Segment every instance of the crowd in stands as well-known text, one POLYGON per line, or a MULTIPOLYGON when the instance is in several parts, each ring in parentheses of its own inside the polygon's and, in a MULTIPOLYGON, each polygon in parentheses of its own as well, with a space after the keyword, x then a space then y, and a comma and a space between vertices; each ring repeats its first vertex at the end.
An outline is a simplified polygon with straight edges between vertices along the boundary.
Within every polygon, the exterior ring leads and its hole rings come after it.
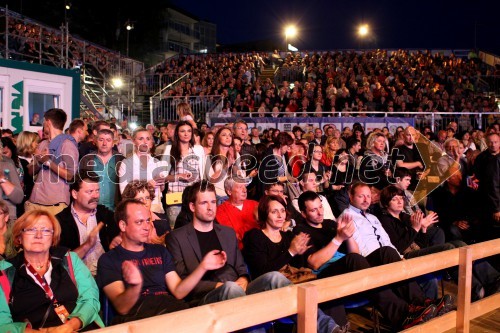
MULTIPOLYGON (((178 104, 177 120, 157 126, 152 124, 133 130, 102 120, 91 123, 75 118, 66 129, 66 112, 52 108, 43 115, 43 136, 26 131, 17 134, 2 129, 0 172, 0 249, 4 258, 0 262, 0 327, 17 333, 39 329, 44 332, 68 332, 104 326, 100 315, 101 293, 114 310, 113 324, 135 320, 277 288, 312 279, 328 277, 442 251, 500 237, 500 124, 495 122, 485 130, 460 131, 458 123, 450 122, 446 129, 435 134, 424 128, 421 132, 410 126, 391 132, 385 127, 368 132, 358 123, 340 130, 329 124, 308 132, 298 125, 290 132, 250 128, 242 118, 220 127, 195 122, 189 103, 178 104)), ((454 307, 452 295, 439 296, 435 278, 424 277, 372 291, 366 295, 393 330, 405 329, 442 315, 454 307)), ((500 291, 499 263, 484 260, 474 265, 471 298, 477 300, 500 291)), ((349 324, 342 301, 319 305, 318 332, 349 332, 349 324)), ((458 272, 451 268, 447 273, 456 281, 458 272)))
POLYGON ((120 61, 124 61, 122 60, 119 53, 91 43, 70 34, 67 41, 63 30, 46 26, 21 18, 14 16, 9 16, 7 31, 1 39, 0 51, 3 57, 5 57, 6 38, 8 39, 9 58, 16 60, 37 63, 41 62, 46 65, 60 67, 65 67, 67 61, 70 68, 80 67, 84 66, 94 74, 98 73, 102 77, 112 74, 120 68, 120 61), (66 56, 66 43, 68 46, 68 53, 66 56))
MULTIPOLYGON (((498 108, 494 97, 485 97, 479 82, 481 76, 493 73, 489 68, 476 59, 467 59, 424 51, 414 51, 400 50, 396 51, 375 50, 359 52, 351 51, 314 53, 287 53, 280 63, 281 69, 276 80, 260 77, 264 66, 272 64, 275 58, 268 54, 262 53, 199 55, 181 55, 160 65, 157 71, 166 76, 181 72, 190 74, 189 78, 167 91, 164 98, 220 95, 224 96, 224 107, 217 117, 244 116, 261 117, 336 116, 364 116, 370 111, 396 112, 438 112, 454 114, 461 130, 469 130, 479 125, 477 115, 468 115, 459 113, 473 113, 496 112, 498 108)), ((432 120, 440 124, 447 115, 415 115, 417 127, 431 125, 432 120)), ((494 116, 486 116, 487 124, 495 122, 494 116)))

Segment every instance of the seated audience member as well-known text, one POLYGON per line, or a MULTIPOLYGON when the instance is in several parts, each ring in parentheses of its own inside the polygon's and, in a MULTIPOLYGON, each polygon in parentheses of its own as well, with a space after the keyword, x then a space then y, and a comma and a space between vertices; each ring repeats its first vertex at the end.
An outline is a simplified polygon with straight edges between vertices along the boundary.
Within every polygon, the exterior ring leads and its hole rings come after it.
POLYGON ((223 267, 205 275, 202 279, 194 288, 187 299, 193 304, 202 305, 243 296, 290 285, 290 281, 278 272, 269 272, 251 281, 242 255, 238 248, 238 242, 234 230, 223 225, 213 223, 217 210, 215 189, 213 185, 204 181, 194 184, 190 194, 189 203, 190 208, 193 213, 193 222, 178 229, 173 230, 166 238, 167 247, 172 254, 176 266, 176 270, 182 279, 193 272, 199 264, 201 257, 207 253, 222 251, 226 254, 226 260, 223 267))
POLYGON ((243 245, 242 241, 244 235, 247 231, 258 227, 256 214, 258 203, 257 201, 247 199, 247 192, 246 183, 240 182, 239 178, 226 178, 224 185, 226 192, 228 196, 228 200, 218 206, 216 216, 217 221, 221 224, 232 228, 236 233, 239 248, 241 249, 243 245))
POLYGON ((445 233, 445 237, 447 242, 459 240, 470 244, 480 241, 481 226, 478 218, 479 214, 477 208, 479 204, 476 192, 463 184, 462 178, 463 176, 461 172, 456 172, 430 194, 427 201, 427 210, 434 211, 439 215, 439 226, 445 233))
POLYGON ((146 243, 150 233, 151 223, 150 212, 141 201, 133 199, 126 199, 117 206, 115 220, 121 230, 122 243, 99 258, 97 280, 99 286, 110 300, 118 314, 113 319, 113 324, 131 321, 180 310, 187 309, 188 305, 182 300, 198 283, 207 272, 222 267, 226 261, 226 255, 224 251, 208 251, 195 266, 192 271, 181 279, 175 270, 174 260, 168 250, 163 245, 146 243))
POLYGON ((119 179, 117 171, 120 167, 120 163, 124 160, 124 156, 113 150, 113 141, 114 135, 112 131, 108 129, 103 129, 98 132, 95 140, 96 150, 81 158, 79 165, 79 170, 88 170, 100 173, 99 185, 100 189, 99 204, 106 206, 109 209, 113 211, 116 205, 121 199, 119 184, 119 179))
MULTIPOLYGON (((426 233, 429 225, 436 223, 438 218, 436 213, 431 213, 424 218, 423 212, 417 212, 410 216, 403 212, 404 199, 402 190, 392 184, 384 189, 381 193, 380 203, 384 212, 379 218, 382 225, 389 236, 391 241, 399 252, 403 254, 404 258, 408 259, 448 250, 467 245, 460 241, 454 241, 438 245, 429 246, 426 233)), ((494 285, 500 281, 500 274, 486 261, 483 260, 475 262, 473 267, 472 288, 472 300, 474 301, 482 298, 497 292, 500 284, 494 285)), ((454 269, 454 277, 458 279, 458 272, 454 269)))
MULTIPOLYGON (((299 182, 301 190, 301 193, 308 191, 317 192, 317 188, 318 186, 316 178, 316 174, 312 172, 304 172, 299 182)), ((334 215, 331 207, 326 197, 319 194, 319 198, 321 199, 324 211, 324 215, 326 219, 335 220, 336 219, 334 215)), ((300 208, 298 202, 298 197, 292 200, 293 208, 298 212, 300 212, 300 208)))
MULTIPOLYGON (((310 239, 308 243, 311 247, 304 253, 305 259, 310 268, 320 269, 319 278, 337 275, 372 267, 368 260, 358 253, 358 246, 352 237, 356 228, 349 214, 344 214, 339 217, 338 222, 324 219, 321 201, 316 193, 307 190, 299 198, 301 213, 306 221, 294 228, 294 233, 306 233, 310 239), (348 250, 346 255, 338 250, 342 245, 342 251, 348 250)), ((421 308, 409 306, 399 293, 388 288, 384 288, 374 293, 369 293, 369 297, 373 300, 377 307, 391 323, 396 330, 399 326, 408 327, 418 324, 433 314, 434 308, 421 308)))
POLYGON ((310 145, 310 150, 308 154, 310 159, 304 164, 302 169, 302 173, 306 173, 313 172, 317 175, 318 179, 322 179, 322 180, 327 183, 323 186, 329 187, 329 178, 330 174, 329 171, 329 167, 322 163, 321 159, 323 148, 319 145, 310 145))
POLYGON ((150 211, 152 224, 151 229, 151 234, 148 241, 149 243, 158 244, 164 244, 164 239, 166 234, 171 231, 169 222, 166 215, 161 213, 156 213, 151 210, 151 203, 154 199, 155 193, 154 187, 148 182, 144 181, 135 180, 125 186, 122 196, 123 199, 133 199, 141 201, 150 211))
MULTIPOLYGON (((391 242, 389 236, 376 216, 366 212, 371 204, 371 191, 369 186, 363 183, 359 182, 352 185, 349 192, 350 200, 350 206, 342 213, 351 215, 353 219, 356 229, 353 235, 353 239, 358 245, 360 254, 364 256, 371 266, 375 266, 402 261, 401 256, 395 247, 391 242)), ((438 300, 426 299, 425 294, 415 281, 410 281, 399 285, 393 288, 401 298, 399 304, 393 304, 394 318, 405 318, 406 315, 410 314, 411 322, 415 319, 419 322, 425 321, 446 311, 451 305, 452 298, 448 295, 438 300), (412 311, 415 307, 424 306, 426 310, 419 311, 417 317, 413 317, 412 311)), ((406 320, 403 320, 403 329, 406 325, 406 320)), ((397 321, 392 323, 396 325, 397 321)))
POLYGON ((388 153, 386 152, 387 142, 387 138, 382 133, 372 132, 367 139, 366 151, 360 165, 359 178, 363 183, 370 185, 379 191, 390 184, 390 177, 392 176, 390 159, 388 153))
POLYGON ((62 247, 57 247, 61 234, 61 230, 57 219, 50 213, 40 210, 32 210, 22 215, 13 225, 12 236, 16 244, 21 247, 23 251, 19 252, 16 256, 8 261, 0 260, 0 267, 2 274, 8 278, 7 282, 10 286, 10 293, 4 294, 6 290, 3 283, 0 301, 0 326, 4 332, 74 332, 82 330, 96 329, 104 326, 99 316, 100 305, 98 288, 90 272, 77 255, 62 247))
POLYGON ((264 184, 280 182, 284 183, 289 180, 289 176, 287 165, 286 156, 294 142, 294 140, 287 132, 280 132, 274 139, 274 145, 268 148, 266 152, 263 154, 263 158, 260 165, 258 179, 264 184))
POLYGON ((94 276, 96 274, 98 258, 106 251, 109 251, 112 240, 120 233, 117 227, 113 222, 113 212, 108 209, 104 206, 98 204, 100 192, 99 178, 96 173, 83 171, 75 175, 74 180, 70 187, 72 201, 69 207, 67 207, 56 216, 61 226, 61 238, 60 245, 68 248, 77 253, 94 276))
MULTIPOLYGON (((413 193, 408 190, 411 182, 411 174, 407 169, 403 168, 397 168, 394 174, 394 178, 396 182, 394 185, 403 191, 403 195, 404 205, 403 209, 404 213, 409 215, 413 215, 414 213, 421 212, 425 214, 416 202, 414 198, 413 193)), ((427 229, 426 233, 429 246, 436 245, 440 245, 445 243, 445 234, 442 228, 441 228, 435 224, 431 224, 427 229)), ((378 213, 382 213, 379 210, 378 213)))
POLYGON ((360 139, 352 138, 351 138, 347 140, 346 149, 347 152, 349 156, 349 163, 354 169, 358 170, 360 165, 361 160, 363 156, 359 154, 362 148, 360 139))
POLYGON ((354 166, 349 162, 351 161, 347 152, 345 149, 339 149, 335 155, 331 169, 330 187, 325 193, 335 216, 339 216, 343 210, 347 208, 349 204, 348 185, 352 183, 354 175, 354 166))
MULTIPOLYGON (((266 273, 279 270, 288 265, 298 268, 306 267, 307 264, 302 256, 308 248, 309 236, 303 233, 294 236, 291 231, 283 231, 287 218, 286 203, 281 196, 274 195, 266 196, 260 200, 258 210, 260 228, 251 230, 244 235, 244 248, 243 252, 245 260, 249 267, 250 272, 253 279, 257 278, 266 273)), ((333 319, 319 310, 318 313, 318 332, 335 332, 334 328, 338 326, 333 319)))
MULTIPOLYGON (((438 174, 446 179, 458 171, 461 170, 463 174, 467 175, 467 163, 465 159, 460 155, 462 155, 459 150, 459 141, 454 138, 450 138, 445 141, 444 146, 446 154, 440 157, 437 161, 436 165, 438 174)), ((465 179, 461 181, 465 181, 465 179)))
MULTIPOLYGON (((293 229, 294 228, 298 220, 299 222, 302 218, 299 212, 295 210, 292 204, 287 195, 285 195, 285 185, 279 182, 272 184, 266 184, 264 188, 264 195, 275 195, 281 197, 284 201, 286 205, 288 216, 287 220, 284 226, 284 231, 293 229)), ((297 196, 299 195, 299 191, 297 189, 297 196)), ((292 186, 294 185, 289 184, 292 186)), ((290 193, 290 188, 289 191, 290 193)))

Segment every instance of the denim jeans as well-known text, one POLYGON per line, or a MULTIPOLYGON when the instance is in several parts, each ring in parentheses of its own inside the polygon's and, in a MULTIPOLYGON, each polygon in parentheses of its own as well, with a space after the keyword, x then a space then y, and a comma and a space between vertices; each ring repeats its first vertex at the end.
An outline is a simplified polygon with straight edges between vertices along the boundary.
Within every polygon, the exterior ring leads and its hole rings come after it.
MULTIPOLYGON (((248 284, 246 292, 237 284, 231 281, 225 282, 222 286, 211 291, 202 299, 199 305, 203 305, 217 302, 271 290, 288 286, 293 284, 279 272, 274 271, 262 275, 248 284)), ((318 319, 317 317, 318 332, 323 333, 331 333, 338 326, 333 319, 325 314, 318 308, 318 319)), ((265 327, 262 325, 251 327, 244 331, 246 332, 257 333, 265 332, 265 327)))

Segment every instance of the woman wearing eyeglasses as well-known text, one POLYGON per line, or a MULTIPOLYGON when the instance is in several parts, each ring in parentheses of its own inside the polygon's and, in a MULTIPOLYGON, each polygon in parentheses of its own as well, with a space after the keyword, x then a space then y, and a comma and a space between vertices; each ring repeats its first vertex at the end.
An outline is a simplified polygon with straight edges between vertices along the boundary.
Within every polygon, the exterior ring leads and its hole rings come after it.
POLYGON ((61 229, 56 218, 49 213, 41 210, 33 210, 22 215, 13 225, 12 236, 16 245, 20 246, 23 250, 10 260, 0 262, 1 275, 0 280, 2 288, 0 292, 0 327, 4 330, 12 332, 53 332, 62 333, 93 329, 104 326, 99 316, 100 305, 98 288, 89 270, 76 254, 64 248, 56 247, 59 241, 61 229))

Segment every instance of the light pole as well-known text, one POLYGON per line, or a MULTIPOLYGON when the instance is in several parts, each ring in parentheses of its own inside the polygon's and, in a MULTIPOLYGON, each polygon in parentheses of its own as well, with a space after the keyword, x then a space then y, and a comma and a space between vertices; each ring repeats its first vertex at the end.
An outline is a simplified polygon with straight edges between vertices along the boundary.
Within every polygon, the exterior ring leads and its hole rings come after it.
POLYGON ((126 37, 126 55, 128 58, 129 54, 129 36, 130 30, 133 30, 134 28, 134 23, 129 20, 127 20, 126 25, 127 34, 126 37))
POLYGON ((297 30, 295 26, 294 25, 290 25, 285 28, 285 40, 286 44, 285 51, 288 51, 288 44, 289 38, 292 38, 296 36, 297 32, 297 30))
POLYGON ((65 61, 64 59, 65 68, 69 68, 69 27, 68 16, 68 12, 71 8, 71 3, 67 1, 65 1, 64 16, 64 25, 65 39, 64 43, 66 47, 65 50, 65 61))

